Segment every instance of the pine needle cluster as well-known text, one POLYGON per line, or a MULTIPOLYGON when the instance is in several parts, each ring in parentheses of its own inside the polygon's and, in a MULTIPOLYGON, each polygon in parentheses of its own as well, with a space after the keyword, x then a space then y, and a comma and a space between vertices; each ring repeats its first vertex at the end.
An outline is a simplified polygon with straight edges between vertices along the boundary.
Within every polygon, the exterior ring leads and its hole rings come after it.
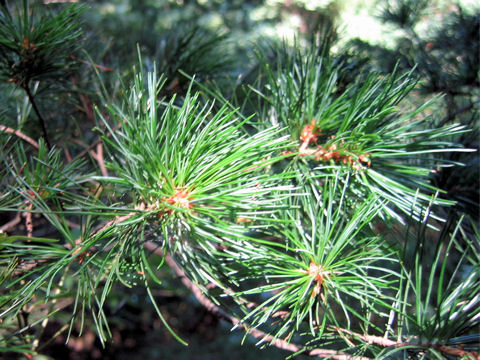
MULTIPOLYGON (((324 46, 313 43, 257 47, 258 79, 225 95, 204 79, 177 70, 187 87, 174 95, 166 77, 144 64, 141 55, 129 81, 113 100, 99 77, 104 102, 95 103, 96 124, 85 152, 74 156, 48 141, 46 130, 38 142, 2 125, 0 137, 0 210, 14 218, 0 232, 0 352, 40 354, 39 340, 50 319, 62 319, 67 340, 86 326, 92 326, 105 346, 111 338, 109 296, 117 286, 145 290, 155 312, 172 335, 186 346, 184 336, 174 329, 163 312, 154 290, 163 287, 166 266, 174 271, 207 309, 257 338, 258 342, 324 358, 478 358, 480 307, 480 279, 479 234, 473 221, 450 211, 454 202, 443 197, 444 191, 431 183, 431 175, 441 167, 463 166, 437 155, 471 151, 451 140, 470 130, 453 123, 433 129, 424 127, 431 102, 406 112, 400 105, 418 83, 411 72, 369 73, 347 82, 343 63, 333 56, 325 40, 324 46), (14 229, 23 215, 25 219, 25 231, 14 229)), ((0 19, 0 78, 24 89, 33 108, 36 100, 30 90, 33 82, 44 82, 68 71, 67 62, 61 62, 81 33, 74 20, 82 16, 78 6, 66 7, 57 14, 36 19, 26 4, 19 19, 3 8, 0 19)))

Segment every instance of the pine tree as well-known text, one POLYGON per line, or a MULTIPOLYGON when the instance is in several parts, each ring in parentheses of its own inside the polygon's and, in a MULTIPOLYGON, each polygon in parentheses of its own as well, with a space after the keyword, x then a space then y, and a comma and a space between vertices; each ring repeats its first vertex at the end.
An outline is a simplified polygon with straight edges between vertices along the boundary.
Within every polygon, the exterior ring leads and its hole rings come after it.
MULTIPOLYGON (((96 125, 85 151, 72 155, 50 140, 46 130, 38 141, 20 130, 2 125, 0 137, 1 172, 0 211, 13 216, 0 233, 0 352, 33 355, 43 352, 42 333, 53 318, 64 323, 57 335, 65 331, 67 339, 89 323, 105 347, 111 339, 109 297, 118 286, 146 293, 161 322, 182 345, 188 342, 168 320, 154 291, 165 287, 164 268, 170 268, 208 311, 257 339, 262 344, 316 357, 339 359, 403 358, 478 359, 480 284, 479 234, 473 221, 452 211, 454 202, 441 197, 443 190, 431 184, 431 175, 438 167, 463 165, 437 155, 471 151, 450 140, 470 130, 456 123, 430 129, 424 126, 434 99, 410 111, 401 111, 399 106, 417 84, 412 71, 362 74, 347 81, 346 64, 331 53, 329 39, 321 43, 275 44, 257 48, 257 80, 226 94, 207 80, 219 60, 193 62, 199 66, 189 74, 168 63, 159 65, 181 80, 180 91, 140 55, 130 80, 113 97, 92 60, 83 61, 97 72, 96 125), (19 229, 24 215, 26 230, 19 229)), ((18 16, 4 4, 0 19, 0 78, 25 92, 27 110, 18 114, 28 118, 30 103, 38 119, 42 119, 32 91, 70 73, 74 41, 84 36, 77 24, 83 8, 69 5, 55 15, 35 17, 26 1, 18 16)), ((212 54, 223 38, 215 36, 202 48, 194 47, 187 57, 202 49, 212 54)))

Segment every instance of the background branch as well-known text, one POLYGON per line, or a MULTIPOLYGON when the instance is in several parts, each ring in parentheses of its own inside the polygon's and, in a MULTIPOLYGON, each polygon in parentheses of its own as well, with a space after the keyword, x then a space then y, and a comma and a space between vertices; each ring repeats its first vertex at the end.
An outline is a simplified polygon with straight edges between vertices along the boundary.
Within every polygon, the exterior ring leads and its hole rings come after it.
POLYGON ((20 130, 16 130, 5 126, 4 125, 0 125, 0 131, 7 133, 10 133, 14 134, 18 137, 27 142, 37 149, 39 148, 38 142, 37 142, 31 138, 22 133, 20 130))
POLYGON ((51 150, 51 144, 49 140, 47 131, 46 127, 46 123, 38 107, 34 97, 28 85, 27 85, 23 87, 36 114, 42 129, 43 134, 48 150, 51 150))

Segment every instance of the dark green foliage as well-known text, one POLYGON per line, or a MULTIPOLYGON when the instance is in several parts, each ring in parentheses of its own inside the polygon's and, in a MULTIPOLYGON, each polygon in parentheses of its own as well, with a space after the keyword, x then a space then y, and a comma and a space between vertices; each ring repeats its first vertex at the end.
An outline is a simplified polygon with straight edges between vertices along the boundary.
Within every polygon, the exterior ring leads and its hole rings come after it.
POLYGON ((82 35, 80 28, 79 15, 85 8, 81 6, 70 6, 54 15, 42 15, 38 17, 30 7, 28 0, 23 0, 23 8, 17 13, 12 15, 7 7, 3 7, 0 13, 0 79, 10 81, 23 88, 28 88, 36 81, 53 80, 60 81, 65 78, 65 72, 74 61, 72 58, 79 46, 79 42, 82 35))
MULTIPOLYGON (((419 91, 412 99, 415 103, 422 103, 428 95, 442 94, 441 98, 432 109, 434 116, 424 120, 426 128, 440 127, 456 123, 464 125, 472 131, 457 137, 457 141, 470 148, 475 149, 476 153, 448 154, 441 155, 446 161, 463 162, 466 166, 458 169, 446 168, 438 169, 432 177, 433 183, 448 192, 443 197, 457 201, 459 206, 474 217, 478 217, 480 213, 478 204, 480 184, 479 161, 478 151, 479 121, 478 108, 479 104, 480 44, 479 34, 480 16, 478 11, 469 11, 459 6, 453 7, 440 24, 433 23, 428 32, 420 36, 415 27, 427 19, 428 10, 423 2, 402 1, 394 1, 391 6, 386 8, 382 18, 388 22, 392 22, 404 30, 404 35, 397 40, 395 51, 378 46, 374 46, 358 40, 349 43, 352 57, 375 59, 373 66, 389 72, 396 68, 409 69, 415 66, 414 73, 420 80, 419 91), (407 9, 413 2, 424 9, 424 18, 415 15, 407 9), (414 16, 407 21, 408 16, 414 16)), ((364 67, 366 62, 362 62, 357 68, 364 67)))
POLYGON ((424 14, 426 9, 431 1, 425 0, 386 0, 385 3, 382 14, 382 18, 386 21, 390 22, 402 28, 408 29, 410 27, 414 25, 421 19, 424 14))
POLYGON ((205 81, 212 77, 217 77, 227 73, 232 66, 233 61, 228 46, 226 34, 220 35, 214 34, 197 26, 193 27, 187 27, 180 31, 177 29, 169 31, 165 33, 156 48, 154 57, 159 60, 157 66, 159 71, 165 75, 168 79, 176 80, 179 84, 171 84, 170 87, 174 85, 181 88, 186 81, 178 72, 180 69, 188 74, 196 74, 196 78, 200 81, 205 81))
POLYGON ((35 97, 39 85, 58 85, 65 81, 68 73, 72 71, 71 65, 75 63, 75 52, 80 47, 78 43, 82 34, 79 25, 79 16, 84 7, 74 5, 66 8, 55 15, 37 18, 29 4, 29 0, 23 0, 23 6, 18 10, 18 14, 11 15, 8 6, 4 5, 0 10, 0 79, 13 83, 24 90, 36 114, 48 148, 51 149, 51 144, 47 132, 47 124, 40 110, 35 97))

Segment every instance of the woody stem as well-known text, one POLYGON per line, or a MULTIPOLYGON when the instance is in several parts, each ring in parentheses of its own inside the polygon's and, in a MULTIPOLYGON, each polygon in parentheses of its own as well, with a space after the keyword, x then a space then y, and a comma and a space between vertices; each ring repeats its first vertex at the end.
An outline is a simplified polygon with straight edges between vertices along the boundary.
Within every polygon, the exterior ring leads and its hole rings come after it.
POLYGON ((23 87, 36 114, 41 127, 42 128, 43 136, 47 145, 48 150, 51 150, 51 145, 48 136, 46 127, 46 123, 37 105, 34 97, 30 90, 30 88, 27 83, 27 85, 23 86, 23 87))

